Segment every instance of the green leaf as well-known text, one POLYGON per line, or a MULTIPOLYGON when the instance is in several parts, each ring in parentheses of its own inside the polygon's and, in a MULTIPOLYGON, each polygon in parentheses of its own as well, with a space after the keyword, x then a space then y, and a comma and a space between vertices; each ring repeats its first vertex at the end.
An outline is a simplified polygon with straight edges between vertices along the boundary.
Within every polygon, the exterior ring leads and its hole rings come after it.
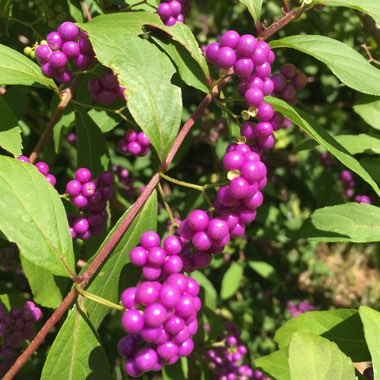
POLYGON ((93 120, 99 128, 100 129, 102 133, 106 133, 112 130, 120 123, 120 119, 115 115, 111 115, 105 111, 101 111, 94 109, 93 109, 88 112, 88 114, 93 120))
POLYGON ((0 146, 4 149, 11 153, 16 157, 22 153, 22 147, 21 130, 17 120, 15 116, 12 112, 8 105, 2 97, 0 97, 0 112, 1 116, 0 121, 0 146))
POLYGON ((275 268, 270 264, 264 261, 254 260, 249 260, 248 263, 249 267, 257 273, 262 277, 266 279, 268 279, 272 281, 277 281, 277 277, 275 268))
POLYGON ((221 289, 221 299, 227 299, 233 296, 239 288, 240 284, 243 274, 244 269, 242 265, 235 262, 232 262, 230 266, 225 273, 222 280, 221 289))
POLYGON ((376 97, 368 96, 364 96, 359 103, 353 106, 354 111, 368 124, 374 128, 380 131, 380 98, 376 97))
POLYGON ((147 135, 155 148, 161 161, 164 161, 179 129, 182 111, 181 90, 170 82, 175 72, 175 68, 169 58, 156 45, 133 35, 140 32, 142 20, 140 15, 146 15, 147 20, 152 17, 155 21, 157 17, 144 12, 116 14, 98 16, 91 22, 81 25, 89 34, 92 43, 98 60, 117 74, 120 84, 127 89, 126 94, 128 102, 128 108, 136 122, 147 135))
POLYGON ((355 203, 350 203, 322 208, 315 211, 301 229, 302 237, 315 241, 332 242, 353 242, 357 243, 380 242, 380 208, 372 205, 355 203))
POLYGON ((177 42, 173 41, 170 41, 166 38, 160 38, 153 37, 154 41, 170 56, 174 63, 177 67, 179 74, 183 81, 188 85, 198 89, 206 93, 210 92, 208 86, 205 80, 200 67, 193 59, 189 58, 189 54, 187 50, 181 45, 177 42))
POLYGON ((331 342, 327 339, 304 332, 296 332, 291 339, 289 347, 289 364, 291 380, 305 380, 305 374, 307 374, 307 380, 314 380, 329 379, 340 380, 356 380, 355 369, 350 358, 343 354, 339 349, 336 344, 331 342))
MULTIPOLYGON (((334 136, 335 140, 345 148, 350 154, 354 155, 363 153, 370 154, 380 154, 380 139, 371 136, 366 134, 359 134, 357 135, 342 135, 334 136)), ((314 148, 317 144, 314 140, 307 139, 296 147, 297 152, 308 149, 314 148)))
POLYGON ((187 358, 185 357, 181 357, 174 365, 170 365, 163 367, 162 376, 162 380, 186 380, 188 379, 187 358))
POLYGON ((335 75, 345 84, 349 87, 360 92, 373 95, 380 95, 380 71, 370 64, 364 57, 344 43, 330 38, 318 35, 296 35, 273 41, 270 44, 272 48, 288 47, 298 50, 310 55, 326 64, 335 75))
POLYGON ((205 302, 205 306, 209 307, 213 312, 216 309, 217 305, 217 293, 212 283, 202 272, 198 271, 194 271, 191 275, 191 277, 195 279, 204 290, 205 302))
POLYGON ((21 262, 23 271, 28 280, 30 286, 33 294, 33 300, 43 306, 51 308, 57 308, 62 301, 65 294, 64 293, 72 279, 55 276, 48 270, 31 262, 21 255, 21 262))
POLYGON ((352 8, 359 11, 367 14, 375 20, 377 24, 380 24, 380 3, 376 1, 372 0, 315 0, 313 4, 322 4, 327 6, 340 7, 347 7, 352 8))
POLYGON ((376 193, 380 196, 380 190, 378 186, 368 173, 355 158, 351 156, 347 150, 340 144, 323 128, 309 115, 279 99, 268 96, 267 101, 271 103, 275 110, 281 113, 302 129, 335 157, 343 164, 362 178, 374 189, 376 193))
POLYGON ((0 156, 0 228, 9 241, 15 242, 19 247, 21 255, 34 264, 43 268, 56 275, 69 277, 69 270, 74 271, 74 256, 72 242, 65 210, 57 192, 54 188, 34 166, 5 156, 0 156))
MULTIPOLYGON (((120 277, 125 270, 127 263, 129 263, 129 251, 138 244, 141 234, 148 230, 156 230, 157 222, 157 196, 155 191, 145 203, 143 207, 134 219, 134 220, 115 247, 105 263, 102 267, 101 271, 92 281, 87 289, 90 292, 115 303, 119 303, 120 297, 120 291, 119 287, 120 281, 120 277)), ((95 327, 97 329, 104 318, 111 310, 107 307, 96 302, 86 300, 85 307, 91 321, 95 327)), ((95 258, 113 235, 113 233, 122 220, 130 212, 128 210, 109 233, 102 245, 94 256, 95 258)), ((86 270, 84 267, 82 273, 86 270)))
POLYGON ((209 78, 210 76, 207 62, 203 53, 192 31, 186 24, 182 23, 177 23, 174 25, 169 27, 164 25, 158 16, 154 14, 155 18, 154 19, 150 19, 146 22, 144 22, 145 25, 152 26, 156 28, 166 32, 173 40, 179 43, 190 53, 192 58, 198 63, 202 70, 206 78, 209 78))
POLYGON ((111 379, 109 363, 105 352, 102 347, 96 332, 81 306, 76 305, 70 312, 54 341, 54 342, 48 354, 41 376, 41 380, 48 380, 52 379, 59 380, 75 380, 80 379, 103 380, 111 379))
POLYGON ((338 309, 336 310, 307 312, 289 320, 281 327, 277 330, 274 339, 278 344, 280 349, 287 347, 290 343, 291 338, 295 332, 307 332, 316 335, 320 335, 335 342, 342 351, 356 362, 370 360, 370 356, 364 336, 363 327, 357 310, 345 309, 338 309))
POLYGON ((275 380, 292 380, 290 376, 290 372, 288 360, 288 348, 282 349, 274 352, 270 354, 259 358, 255 360, 255 366, 259 369, 263 371, 268 375, 275 380))
POLYGON ((260 23, 260 19, 262 7, 263 0, 240 0, 241 3, 245 5, 248 9, 253 18, 256 25, 257 25, 260 23))
POLYGON ((77 109, 75 114, 77 137, 77 148, 78 152, 77 161, 77 167, 85 167, 91 170, 94 176, 98 176, 102 172, 109 169, 110 160, 107 143, 102 132, 89 115, 83 109, 77 109))
POLYGON ((362 305, 359 309, 359 314, 364 326, 364 332, 365 336, 371 355, 374 372, 374 378, 377 379, 380 373, 380 352, 379 348, 380 334, 380 312, 374 310, 370 308, 362 305))
POLYGON ((367 171, 376 182, 380 184, 380 158, 375 158, 371 159, 367 158, 360 161, 361 164, 367 171))
POLYGON ((0 44, 0 84, 5 85, 17 85, 38 86, 49 87, 57 91, 59 90, 53 80, 47 78, 43 75, 39 66, 30 59, 18 52, 4 45, 0 44))

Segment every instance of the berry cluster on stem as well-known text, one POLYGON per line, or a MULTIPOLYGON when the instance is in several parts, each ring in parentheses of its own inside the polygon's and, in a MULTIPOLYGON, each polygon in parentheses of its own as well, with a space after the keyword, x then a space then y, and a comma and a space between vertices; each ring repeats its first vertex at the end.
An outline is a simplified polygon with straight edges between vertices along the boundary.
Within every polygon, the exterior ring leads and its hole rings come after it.
MULTIPOLYGON (((43 174, 47 181, 53 186, 57 185, 56 184, 56 177, 48 172, 50 169, 47 163, 40 161, 35 164, 35 166, 41 174, 43 174)), ((17 159, 23 162, 30 163, 30 161, 28 157, 20 155, 20 156, 17 157, 17 159)))
POLYGON ((144 132, 137 132, 131 129, 127 129, 124 134, 124 135, 120 140, 118 144, 119 150, 123 153, 129 154, 134 156, 138 156, 142 157, 147 155, 150 150, 151 143, 149 139, 144 132))
POLYGON ((92 174, 90 170, 86 168, 78 168, 75 173, 75 179, 69 181, 66 186, 66 193, 71 196, 72 202, 82 213, 78 216, 69 216, 70 231, 73 238, 78 238, 84 240, 88 239, 94 234, 99 234, 103 232, 105 222, 107 221, 107 213, 105 210, 107 201, 111 199, 113 192, 112 185, 114 181, 114 176, 112 172, 106 171, 100 174, 99 178, 92 178, 92 174))
POLYGON ((95 55, 93 49, 86 32, 80 32, 77 26, 69 20, 61 24, 56 31, 50 32, 46 38, 46 43, 41 44, 37 47, 36 52, 37 61, 41 66, 41 71, 46 77, 54 79, 61 83, 68 83, 72 78, 72 69, 75 67, 81 70, 87 68, 93 60, 95 55))

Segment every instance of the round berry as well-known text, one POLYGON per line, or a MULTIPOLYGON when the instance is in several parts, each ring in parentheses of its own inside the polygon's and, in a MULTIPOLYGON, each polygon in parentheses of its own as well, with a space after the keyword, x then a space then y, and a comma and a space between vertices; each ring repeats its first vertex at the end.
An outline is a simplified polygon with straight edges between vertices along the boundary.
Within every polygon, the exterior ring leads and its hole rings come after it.
POLYGON ((182 244, 179 238, 175 236, 169 236, 165 238, 163 242, 163 246, 165 250, 168 255, 177 255, 181 252, 182 248, 182 244))
POLYGON ((141 267, 145 265, 147 262, 147 250, 143 247, 138 247, 140 246, 133 248, 129 254, 129 260, 130 258, 132 264, 138 266, 136 267, 141 267))
POLYGON ((154 349, 145 347, 146 348, 141 348, 137 353, 135 359, 135 361, 137 368, 144 372, 146 372, 152 370, 155 365, 157 364, 158 358, 156 351, 154 349))
POLYGON ((147 231, 143 233, 140 238, 140 243, 144 248, 148 249, 159 246, 160 244, 160 238, 158 234, 156 232, 152 231, 147 231))
POLYGON ((160 289, 154 282, 148 281, 139 284, 136 291, 136 302, 143 305, 148 305, 152 304, 158 300, 160 292, 160 289))
POLYGON ((233 151, 226 154, 223 159, 223 165, 225 169, 225 170, 229 171, 234 170, 239 170, 245 161, 244 155, 240 153, 235 151, 233 151))
POLYGON ((35 164, 35 165, 39 172, 46 176, 49 172, 49 166, 44 162, 39 162, 35 164))
POLYGON ((257 107, 262 103, 263 99, 264 96, 262 91, 258 88, 255 87, 251 88, 250 88, 245 92, 244 97, 245 100, 248 105, 257 107))
POLYGON ((131 333, 136 333, 140 331, 144 326, 144 318, 140 310, 128 310, 123 313, 121 321, 122 326, 126 332, 131 333))
POLYGON ((246 34, 241 36, 236 47, 237 54, 241 57, 246 57, 251 58, 255 50, 257 43, 257 41, 255 37, 249 34, 246 34))
POLYGON ((209 219, 208 215, 205 211, 201 210, 193 210, 189 215, 187 219, 189 224, 189 225, 193 231, 201 231, 207 228, 208 222, 209 224, 209 219))
POLYGON ((146 326, 153 327, 158 327, 165 322, 165 321, 167 317, 167 313, 165 308, 162 304, 156 303, 154 303, 149 305, 145 308, 144 315, 144 321, 146 325, 146 326))
POLYGON ((226 31, 222 36, 220 40, 220 46, 223 47, 228 47, 232 49, 235 49, 238 44, 240 39, 240 36, 236 31, 232 30, 228 30, 230 31, 226 31))
POLYGON ((75 177, 79 182, 84 183, 90 181, 91 177, 91 173, 89 169, 85 168, 78 168, 75 173, 75 177))
POLYGON ((49 62, 51 66, 55 69, 60 69, 66 66, 67 62, 67 58, 65 54, 59 50, 52 52, 51 55, 49 57, 49 62))
POLYGON ((208 61, 213 64, 216 64, 218 59, 219 45, 217 42, 212 42, 214 43, 209 44, 206 50, 206 52, 205 54, 208 61))
POLYGON ((59 33, 57 32, 52 32, 47 35, 46 40, 48 44, 49 47, 54 51, 60 49, 62 45, 62 39, 59 33))
POLYGON ((61 24, 58 29, 58 33, 62 36, 63 39, 68 40, 73 40, 77 38, 79 34, 79 32, 78 27, 73 23, 68 21, 61 24))
POLYGON ((35 53, 39 63, 42 64, 42 63, 46 63, 49 61, 49 57, 52 52, 52 51, 48 45, 42 44, 36 48, 36 49, 35 53))
POLYGON ((214 240, 220 240, 225 236, 228 234, 229 230, 228 224, 225 220, 218 218, 214 218, 210 220, 210 221, 207 228, 207 233, 210 238, 214 240))
POLYGON ((180 292, 175 286, 171 285, 165 285, 161 287, 159 298, 161 303, 168 309, 170 309, 174 308, 178 301, 180 296, 180 292))
POLYGON ((233 66, 236 60, 236 55, 233 49, 229 47, 220 47, 218 51, 217 60, 217 64, 222 68, 227 69, 233 66))
POLYGON ((123 305, 126 309, 131 309, 135 307, 136 303, 136 294, 137 288, 135 287, 131 287, 124 290, 121 295, 121 301, 123 305))
POLYGON ((165 272, 171 274, 178 273, 182 270, 183 266, 183 262, 180 256, 176 255, 172 255, 174 256, 169 256, 164 264, 163 268, 165 272))
POLYGON ((239 176, 230 181, 229 185, 229 189, 232 197, 236 199, 241 199, 246 197, 249 188, 249 184, 247 180, 243 177, 239 176))
POLYGON ((80 49, 79 44, 73 41, 68 41, 62 44, 62 52, 69 58, 75 58, 79 56, 80 52, 80 49))

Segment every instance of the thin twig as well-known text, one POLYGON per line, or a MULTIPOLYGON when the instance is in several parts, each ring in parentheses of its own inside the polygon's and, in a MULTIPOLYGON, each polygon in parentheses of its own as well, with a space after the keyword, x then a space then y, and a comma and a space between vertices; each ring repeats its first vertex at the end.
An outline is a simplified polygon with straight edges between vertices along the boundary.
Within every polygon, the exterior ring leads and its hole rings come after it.
POLYGON ((86 17, 88 21, 91 21, 92 20, 92 16, 90 12, 87 4, 85 0, 82 0, 81 3, 82 8, 86 17))
POLYGON ((365 51, 368 57, 368 61, 369 63, 373 63, 377 65, 380 65, 380 61, 373 58, 370 48, 368 47, 366 43, 360 45, 365 51))
POLYGON ((62 91, 62 98, 55 111, 48 123, 45 129, 40 137, 29 158, 31 164, 35 163, 42 148, 47 140, 50 136, 54 127, 61 117, 64 111, 70 102, 73 94, 79 85, 81 77, 79 76, 75 78, 72 84, 69 88, 62 91))

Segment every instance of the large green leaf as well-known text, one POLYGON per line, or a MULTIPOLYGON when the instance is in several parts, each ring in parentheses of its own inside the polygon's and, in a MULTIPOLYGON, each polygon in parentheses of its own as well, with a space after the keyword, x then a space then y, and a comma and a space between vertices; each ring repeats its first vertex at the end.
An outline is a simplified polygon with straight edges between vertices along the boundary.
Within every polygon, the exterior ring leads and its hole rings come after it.
POLYGON ((236 262, 232 262, 230 266, 225 273, 222 280, 221 289, 221 299, 227 299, 231 297, 236 293, 240 286, 240 284, 243 274, 244 269, 242 265, 236 262))
POLYGON ((240 0, 240 2, 244 4, 248 9, 254 21, 257 26, 260 22, 260 19, 262 7, 263 0, 240 0))
MULTIPOLYGON (((145 203, 126 232, 117 244, 98 274, 92 281, 87 289, 90 292, 118 304, 120 297, 120 285, 125 288, 120 282, 120 277, 126 269, 126 266, 129 261, 129 251, 138 244, 141 234, 148 230, 156 230, 157 222, 157 197, 155 191, 145 203)), ((86 301, 84 304, 90 319, 97 329, 101 322, 110 310, 108 307, 92 301, 86 301)), ((114 231, 125 217, 129 211, 127 211, 108 235, 104 242, 94 257, 95 257, 111 237, 114 231)), ((130 277, 132 273, 126 273, 126 277, 130 277)))
POLYGON ((47 270, 56 275, 69 277, 69 270, 74 271, 74 256, 71 236, 65 211, 58 194, 54 188, 34 166, 5 156, 0 156, 0 229, 9 241, 15 242, 19 247, 21 255, 34 264, 47 270))
MULTIPOLYGON (((349 153, 353 155, 365 153, 368 154, 380 154, 380 139, 374 137, 367 134, 359 134, 357 135, 340 135, 334 136, 337 142, 343 146, 349 153)), ((308 139, 302 143, 297 146, 297 151, 314 148, 318 144, 313 140, 308 139)))
POLYGON ((335 343, 331 342, 327 339, 305 332, 296 332, 291 339, 289 347, 289 364, 291 380, 305 380, 305 374, 307 374, 307 380, 314 380, 329 379, 334 380, 356 380, 355 369, 350 358, 343 354, 339 349, 335 343))
POLYGON ((205 93, 209 93, 209 88, 202 74, 200 66, 192 59, 189 59, 189 52, 181 45, 175 41, 170 41, 166 38, 158 38, 154 37, 154 41, 169 55, 177 67, 180 76, 184 82, 188 85, 198 89, 205 93))
POLYGON ((291 380, 288 359, 288 350, 289 349, 285 348, 274 352, 270 354, 259 358, 255 360, 255 366, 259 369, 263 371, 275 380, 291 380))
POLYGON ((317 241, 330 242, 353 242, 357 243, 380 242, 380 208, 372 205, 352 203, 345 204, 321 208, 315 211, 305 223, 301 230, 302 237, 317 241))
POLYGON ((142 15, 146 16, 146 20, 152 17, 155 22, 157 17, 144 12, 136 12, 137 17, 131 18, 130 14, 115 14, 98 16, 93 21, 82 26, 89 34, 92 43, 98 60, 106 66, 111 68, 118 75, 119 81, 126 89, 128 109, 137 123, 149 137, 158 154, 159 158, 163 161, 177 134, 180 125, 182 109, 181 96, 181 90, 170 82, 175 72, 175 68, 169 58, 155 45, 135 35, 141 32, 142 15))
POLYGON ((312 56, 329 66, 331 70, 343 83, 357 91, 373 95, 380 95, 380 71, 370 64, 364 57, 344 43, 324 36, 316 35, 296 35, 273 41, 270 44, 272 48, 279 48, 284 47, 296 49, 312 56))
POLYGON ((22 147, 21 130, 17 120, 8 105, 3 98, 0 97, 0 116, 1 114, 0 123, 0 146, 4 149, 11 153, 15 156, 21 155, 22 151, 22 147))
POLYGON ((109 169, 110 160, 107 143, 102 132, 90 116, 86 112, 81 109, 78 109, 75 114, 77 138, 77 148, 78 152, 77 159, 77 167, 85 167, 91 170, 93 175, 97 176, 102 172, 109 169))
POLYGON ((63 299, 64 294, 70 283, 71 279, 55 276, 49 271, 44 268, 33 263, 21 255, 21 263, 23 271, 28 281, 32 291, 34 301, 43 306, 51 308, 57 308, 63 299))
POLYGON ((355 158, 351 156, 347 150, 340 144, 323 128, 309 115, 279 99, 268 97, 267 99, 273 106, 275 110, 281 113, 302 129, 319 144, 322 146, 346 166, 351 170, 357 174, 369 184, 370 184, 377 194, 380 196, 380 189, 376 183, 369 174, 355 158))
POLYGON ((0 44, 0 84, 5 85, 16 85, 39 86, 49 87, 57 91, 57 87, 53 80, 47 78, 43 75, 39 66, 31 60, 22 54, 4 45, 0 44))
POLYGON ((372 0, 314 0, 313 4, 322 4, 327 6, 338 7, 347 7, 352 8, 359 11, 367 14, 374 18, 377 24, 380 24, 380 2, 372 0))
POLYGON ((380 97, 366 96, 360 100, 360 102, 353 106, 354 111, 368 124, 374 128, 380 130, 380 97))
POLYGON ((82 306, 84 302, 81 298, 78 303, 69 313, 64 323, 54 341, 47 358, 41 376, 41 380, 48 380, 52 379, 59 380, 77 380, 81 379, 94 380, 106 380, 111 379, 109 363, 105 352, 102 347, 94 327, 88 319, 82 306))
POLYGON ((380 352, 379 348, 380 336, 380 312, 374 310, 370 308, 365 306, 360 306, 359 311, 360 317, 363 323, 365 336, 371 355, 372 360, 372 364, 374 371, 374 376, 377 380, 380 373, 380 352))
POLYGON ((289 346, 291 338, 295 332, 306 332, 322 336, 335 342, 342 351, 356 362, 370 360, 370 356, 364 336, 363 327, 357 310, 343 309, 336 309, 338 310, 308 312, 291 319, 278 329, 275 335, 274 339, 278 344, 280 349, 289 346))

